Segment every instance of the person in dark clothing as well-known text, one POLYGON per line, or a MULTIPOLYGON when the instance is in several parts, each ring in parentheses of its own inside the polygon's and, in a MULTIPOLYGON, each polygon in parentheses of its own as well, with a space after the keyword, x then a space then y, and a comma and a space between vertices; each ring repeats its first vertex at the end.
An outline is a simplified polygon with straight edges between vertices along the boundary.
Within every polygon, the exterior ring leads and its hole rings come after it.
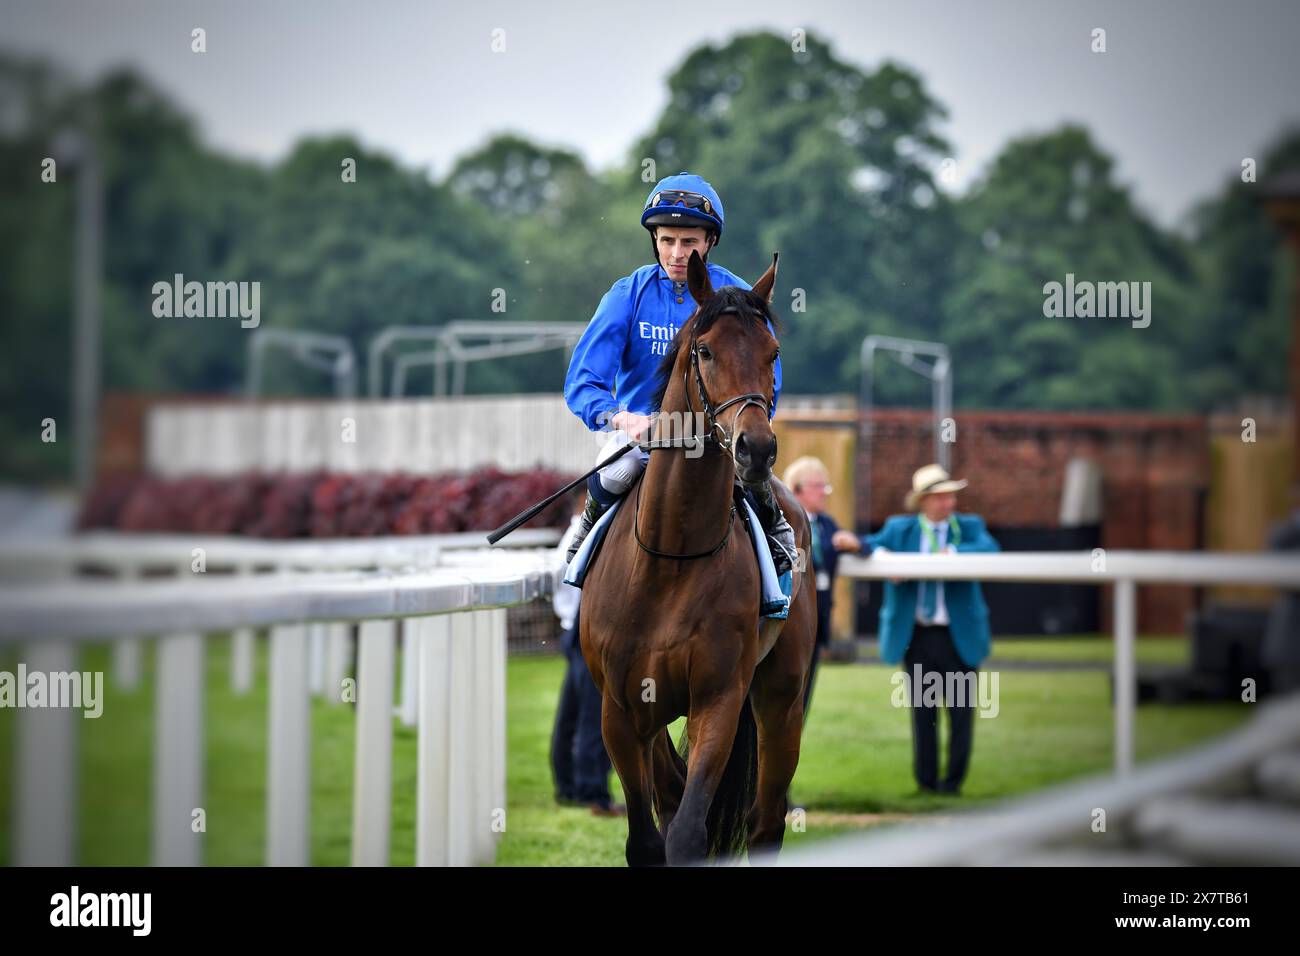
POLYGON ((806 722, 817 668, 821 659, 829 653, 833 591, 839 553, 843 551, 859 551, 860 541, 852 532, 840 529, 835 520, 824 511, 826 500, 832 492, 828 471, 823 462, 813 456, 803 456, 792 462, 783 475, 783 482, 791 489, 809 517, 812 535, 811 563, 815 579, 817 606, 817 638, 805 693, 804 712, 806 722))
MULTIPOLYGON (((603 742, 601 727, 601 696, 582 655, 579 637, 579 618, 580 590, 557 580, 552 604, 564 630, 559 641, 566 660, 566 668, 551 741, 551 764, 557 802, 566 805, 586 805, 598 816, 612 816, 625 812, 622 806, 610 803, 608 780, 612 765, 603 742)), ((560 555, 566 554, 570 539, 577 532, 580 516, 576 514, 558 547, 560 555)))
MULTIPOLYGON (((1269 616, 1263 647, 1263 661, 1269 673, 1272 691, 1284 693, 1300 690, 1300 591, 1284 591, 1278 595, 1269 616)), ((1289 517, 1272 528, 1269 537, 1269 549, 1275 551, 1300 551, 1300 483, 1292 486, 1293 511, 1289 517)))

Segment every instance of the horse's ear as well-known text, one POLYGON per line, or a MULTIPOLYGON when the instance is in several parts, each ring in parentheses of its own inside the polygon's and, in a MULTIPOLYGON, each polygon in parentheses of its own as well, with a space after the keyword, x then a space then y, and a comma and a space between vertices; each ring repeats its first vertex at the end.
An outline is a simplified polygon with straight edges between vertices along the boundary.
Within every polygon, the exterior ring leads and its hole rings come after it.
POLYGON ((752 291, 763 298, 769 304, 773 301, 774 285, 777 274, 779 253, 774 252, 771 266, 753 286, 752 291))
POLYGON ((688 287, 691 295, 697 305, 702 306, 713 297, 714 293, 706 266, 698 251, 692 250, 688 265, 688 287))

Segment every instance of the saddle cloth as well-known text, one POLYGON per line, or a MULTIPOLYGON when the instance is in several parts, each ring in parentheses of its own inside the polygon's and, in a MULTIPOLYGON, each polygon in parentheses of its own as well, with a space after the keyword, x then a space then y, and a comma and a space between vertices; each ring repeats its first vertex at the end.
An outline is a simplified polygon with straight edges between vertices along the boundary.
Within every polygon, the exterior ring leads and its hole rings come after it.
MULTIPOLYGON (((761 584, 759 616, 776 619, 787 619, 792 585, 792 574, 789 570, 778 578, 770 552, 769 544, 753 508, 743 496, 739 499, 748 513, 747 529, 759 563, 761 584)), ((595 524, 567 569, 564 583, 580 588, 614 516, 626 499, 626 495, 616 501, 595 524)))

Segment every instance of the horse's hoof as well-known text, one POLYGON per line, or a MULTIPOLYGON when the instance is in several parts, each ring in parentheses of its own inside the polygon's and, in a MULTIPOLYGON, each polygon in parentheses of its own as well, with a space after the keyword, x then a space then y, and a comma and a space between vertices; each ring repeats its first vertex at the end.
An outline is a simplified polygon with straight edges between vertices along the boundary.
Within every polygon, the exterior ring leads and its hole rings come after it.
POLYGON ((662 866, 666 865, 666 850, 663 842, 658 842, 647 845, 628 846, 626 852, 626 858, 629 867, 639 867, 662 866))

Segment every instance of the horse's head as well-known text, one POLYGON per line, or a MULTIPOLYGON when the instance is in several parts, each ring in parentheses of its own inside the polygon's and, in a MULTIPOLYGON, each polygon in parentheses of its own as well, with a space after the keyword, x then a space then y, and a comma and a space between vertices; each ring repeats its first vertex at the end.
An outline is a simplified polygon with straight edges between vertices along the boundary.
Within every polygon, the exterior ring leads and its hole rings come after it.
POLYGON ((666 375, 663 390, 680 388, 683 394, 673 396, 685 410, 704 417, 706 427, 732 455, 740 479, 750 484, 768 479, 777 456, 777 441, 768 418, 774 391, 775 364, 780 346, 767 324, 778 325, 769 308, 777 269, 777 258, 750 291, 730 285, 714 291, 706 268, 698 253, 692 253, 688 266, 688 287, 697 307, 691 319, 681 328, 661 371, 666 375))

